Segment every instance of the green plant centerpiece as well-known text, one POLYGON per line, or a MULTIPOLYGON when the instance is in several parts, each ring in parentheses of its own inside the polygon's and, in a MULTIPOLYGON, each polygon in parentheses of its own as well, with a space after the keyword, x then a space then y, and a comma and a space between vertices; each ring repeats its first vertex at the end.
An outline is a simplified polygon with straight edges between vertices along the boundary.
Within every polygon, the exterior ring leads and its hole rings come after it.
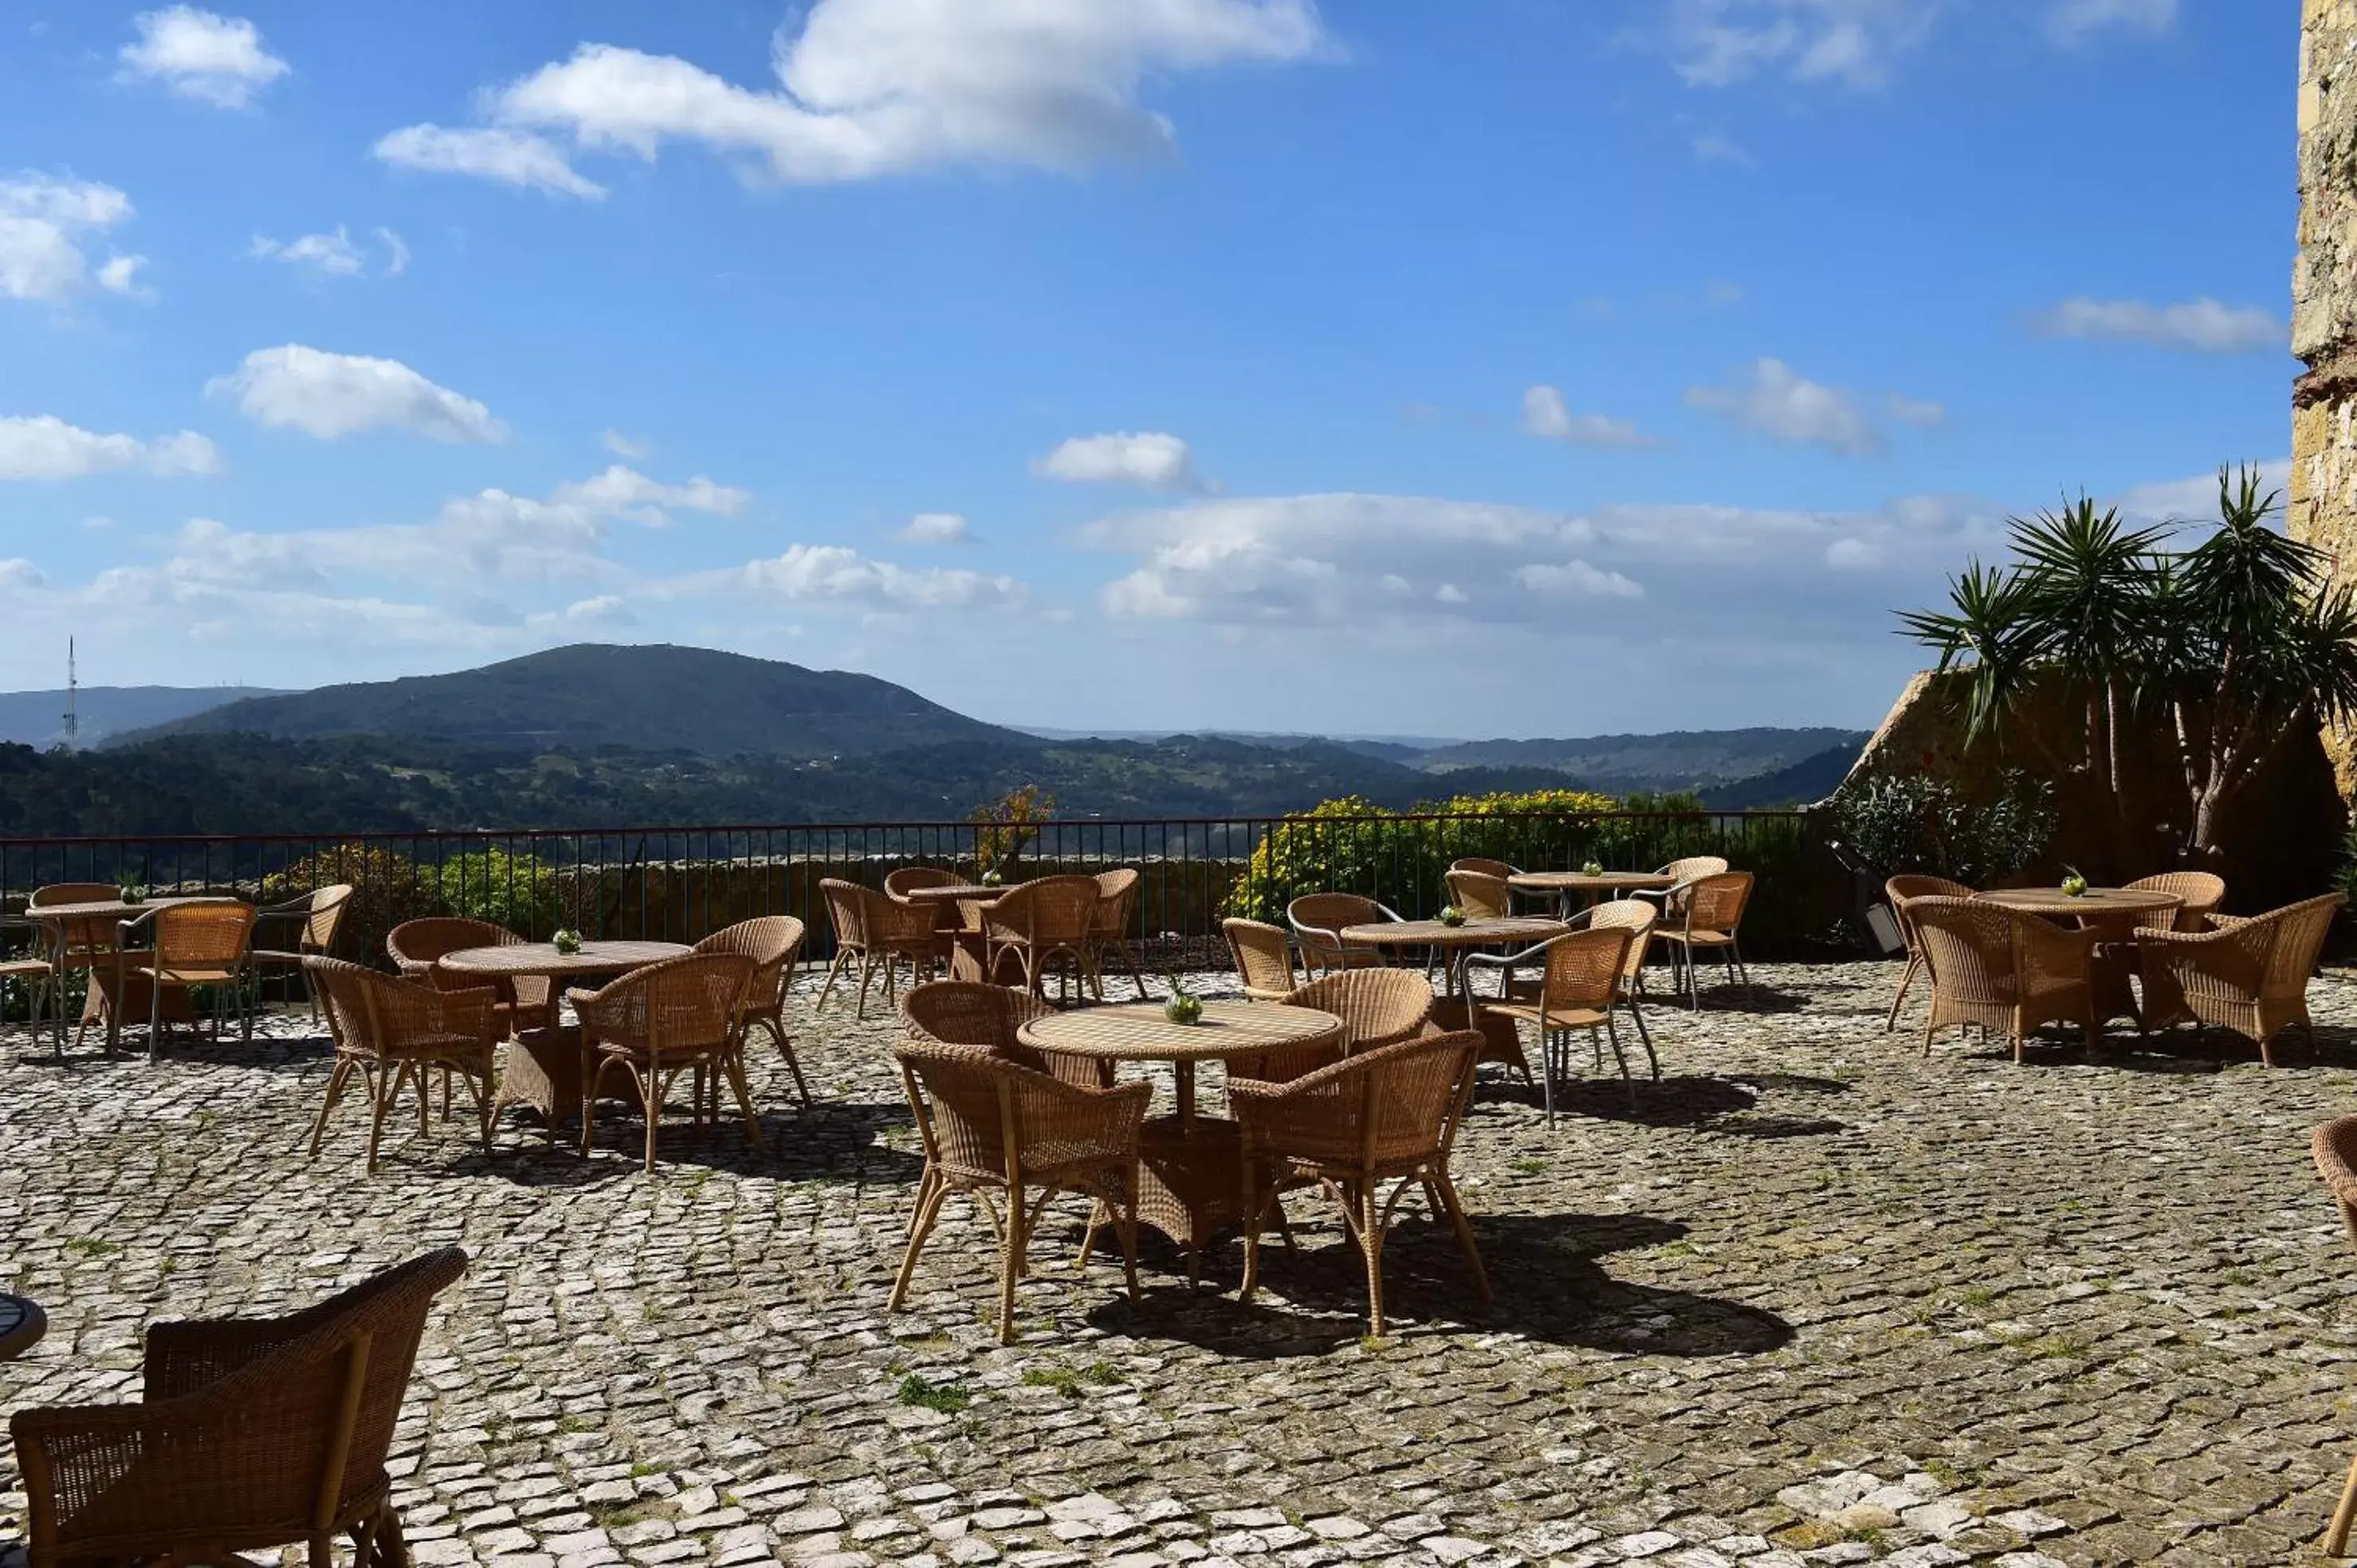
POLYGON ((2088 882, 2084 875, 2073 869, 2061 882, 2061 890, 2067 897, 2077 898, 2085 897, 2089 889, 2088 882))
POLYGON ((118 881, 117 887, 119 901, 126 906, 141 906, 145 900, 144 889, 137 882, 125 878, 118 881))
POLYGON ((1438 913, 1437 918, 1442 925, 1451 928, 1460 927, 1466 924, 1469 918, 1466 911, 1452 904, 1443 908, 1438 913))
POLYGON ((583 942, 579 930, 565 927, 555 931, 553 936, 553 945, 558 953, 570 956, 580 952, 583 942))
POLYGON ((1601 877, 1605 873, 1605 868, 1600 862, 1592 859, 1584 863, 1580 869, 1582 875, 1590 877, 1601 877))
POLYGON ((1167 1020, 1175 1025, 1192 1026, 1200 1024, 1203 1016, 1204 1004, 1201 999, 1184 989, 1183 983, 1173 977, 1173 995, 1164 1007, 1164 1015, 1167 1020))
POLYGON ((979 885, 985 887, 997 887, 1003 885, 1003 875, 997 867, 994 866, 983 871, 979 879, 979 885))

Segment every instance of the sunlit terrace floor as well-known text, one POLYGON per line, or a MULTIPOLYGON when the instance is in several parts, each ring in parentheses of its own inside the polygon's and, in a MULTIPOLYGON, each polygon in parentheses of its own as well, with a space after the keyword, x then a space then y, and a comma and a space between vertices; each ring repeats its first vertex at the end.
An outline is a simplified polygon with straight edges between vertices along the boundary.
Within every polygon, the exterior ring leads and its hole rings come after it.
MULTIPOLYGON (((799 1112, 773 1057, 757 1067, 771 1152, 752 1156, 739 1132, 666 1135, 662 1174, 645 1178, 619 1126, 589 1164, 512 1118, 486 1162, 459 1128, 397 1134, 376 1177, 361 1174, 366 1114, 348 1109, 317 1165, 299 1150, 329 1064, 302 1014, 277 1019, 253 1046, 198 1047, 161 1064, 82 1053, 63 1068, 16 1032, 0 1079, 0 1279, 48 1305, 47 1342, 0 1371, 0 1408, 130 1396, 142 1324, 159 1316, 284 1310, 399 1256, 456 1240, 476 1259, 430 1328, 402 1445, 403 1504, 421 1562, 529 1564, 1118 1561, 1723 1563, 2280 1563, 2308 1557, 2357 1441, 2357 1262, 2307 1163, 2308 1129, 2357 1104, 2357 983, 2320 984, 2321 1057, 2294 1043, 2273 1072, 2232 1049, 2086 1057, 2056 1042, 2019 1069, 1988 1047, 1882 1032, 1892 967, 1760 968, 1759 1004, 1655 1014, 1666 1075, 1631 1116, 1618 1080, 1582 1083, 1553 1132, 1521 1088, 1489 1081, 1458 1159, 1500 1303, 1477 1311, 1445 1233, 1411 1219, 1388 1251, 1395 1336, 1363 1344, 1361 1277, 1329 1210, 1295 1200, 1304 1253, 1271 1256, 1266 1296, 1239 1306, 1232 1246, 1191 1291, 1172 1252, 1149 1251, 1145 1300, 1127 1304, 1111 1265, 1072 1275, 1080 1208, 1041 1239, 1016 1348, 996 1343, 987 1230, 954 1205, 905 1315, 883 1311, 920 1162, 887 1053, 895 1026, 790 1003, 821 1105, 799 1112), (900 1400, 909 1374, 971 1396, 954 1412, 900 1400)), ((0 1463, 0 1541, 23 1530, 16 1472, 0 1463)))

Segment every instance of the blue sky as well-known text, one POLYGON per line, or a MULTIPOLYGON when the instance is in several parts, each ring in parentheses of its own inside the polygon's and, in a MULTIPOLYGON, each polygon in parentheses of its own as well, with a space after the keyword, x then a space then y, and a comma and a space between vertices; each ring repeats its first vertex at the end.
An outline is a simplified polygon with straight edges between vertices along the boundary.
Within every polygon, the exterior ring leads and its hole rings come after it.
POLYGON ((89 682, 298 685, 457 668, 570 640, 680 640, 885 675, 983 718, 1074 727, 1220 727, 1490 736, 1875 720, 1916 660, 1890 628, 2020 512, 2082 487, 2149 516, 2199 515, 2216 464, 2281 460, 2287 445, 2297 9, 2288 0, 816 0, 812 4, 234 5, 221 11, 0 0, 0 685, 57 685, 70 631, 89 682))

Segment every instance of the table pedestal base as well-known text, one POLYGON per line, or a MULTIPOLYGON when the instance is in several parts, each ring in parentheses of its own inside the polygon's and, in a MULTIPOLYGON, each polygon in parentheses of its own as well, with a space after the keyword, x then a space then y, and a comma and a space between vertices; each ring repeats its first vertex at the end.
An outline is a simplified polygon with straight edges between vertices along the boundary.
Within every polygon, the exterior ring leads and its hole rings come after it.
MULTIPOLYGON (((523 1030, 508 1042, 494 1110, 521 1104, 536 1110, 552 1128, 579 1114, 583 1094, 582 1036, 576 1025, 523 1030)), ((635 1079, 628 1073, 608 1072, 601 1100, 642 1108, 635 1079)))
POLYGON ((1190 1282, 1200 1280, 1200 1251, 1224 1231, 1238 1225, 1243 1219, 1243 1184, 1240 1124, 1232 1120, 1199 1115, 1153 1117, 1145 1123, 1141 1134, 1141 1171, 1136 1216, 1189 1251, 1190 1282))

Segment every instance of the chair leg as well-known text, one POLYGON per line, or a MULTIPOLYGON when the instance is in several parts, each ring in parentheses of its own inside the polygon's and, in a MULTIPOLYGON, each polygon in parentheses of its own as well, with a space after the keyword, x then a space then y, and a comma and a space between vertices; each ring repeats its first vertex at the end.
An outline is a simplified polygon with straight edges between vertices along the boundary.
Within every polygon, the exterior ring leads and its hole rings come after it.
POLYGON ((1608 1007, 1606 1014, 1605 1030, 1622 1077, 1631 1115, 1638 1111, 1638 1102, 1632 1077, 1630 1072, 1626 1057, 1618 1036, 1617 1028, 1608 1007))
POLYGON ((401 1075, 392 1063, 379 1061, 368 1074, 372 1103, 371 1123, 365 1171, 371 1176, 376 1169, 383 1122, 398 1090, 401 1075))
POLYGON ((589 1157, 592 1148, 595 1108, 606 1074, 609 1068, 618 1064, 618 1058, 601 1055, 586 1077, 580 1109, 582 1126, 580 1153, 584 1158, 589 1157))
POLYGON ((633 1072, 633 1077, 639 1080, 646 1125, 644 1149, 644 1171, 651 1177, 655 1172, 659 1127, 665 1086, 662 1081, 660 1066, 651 1060, 643 1073, 633 1072))
POLYGON ((1370 1306, 1370 1337, 1382 1338, 1384 1326, 1381 1262, 1383 1235, 1383 1220, 1377 1203, 1376 1182, 1369 1181, 1362 1185, 1359 1203, 1361 1212, 1360 1240, 1367 1273, 1370 1306))
POLYGON ((1445 1168, 1434 1171, 1431 1179, 1472 1273, 1477 1289, 1485 1304, 1494 1302, 1494 1297, 1474 1236, 1469 1217, 1445 1168))
POLYGON ((308 1146, 308 1157, 316 1160, 319 1155, 325 1128, 354 1067, 350 1058, 339 1056, 328 1084, 324 1101, 314 1124, 308 1146))
POLYGON ((1625 1005, 1636 1026, 1649 1060, 1652 1078, 1657 1082, 1662 1079, 1657 1055, 1633 990, 1625 1000, 1625 1005))
POLYGON ((1019 1183, 1010 1192, 1001 1261, 999 1300, 999 1336, 1001 1344, 1012 1344, 1016 1337, 1014 1314, 1016 1285, 1020 1275, 1025 1251, 1025 1226, 1026 1206, 1019 1183))
POLYGON ((847 947, 838 946, 824 979, 821 992, 813 1004, 813 1012, 823 1012, 834 986, 853 950, 847 947))
POLYGON ((1895 1032, 1896 1023, 1904 1003, 1909 989, 1921 961, 1920 956, 1910 951, 1908 961, 1886 1022, 1886 1033, 1895 1032))
MULTIPOLYGON (((860 984, 856 1016, 863 1021, 870 986, 877 964, 876 955, 872 952, 863 954, 860 979, 860 984)), ((888 982, 890 973, 888 954, 886 960, 888 982)))
MULTIPOLYGON (((763 1136, 759 1122, 751 1107, 749 1092, 741 1053, 731 1051, 724 1057, 721 1065, 746 1123, 748 1138, 757 1153, 763 1148, 763 1136)), ((717 1088, 716 1084, 714 1090, 716 1102, 717 1088)))
POLYGON ((940 1208, 949 1190, 948 1183, 936 1177, 929 1187, 920 1185, 920 1197, 911 1221, 906 1251, 888 1303, 888 1310, 897 1312, 902 1308, 918 1259, 936 1222, 940 1208))

